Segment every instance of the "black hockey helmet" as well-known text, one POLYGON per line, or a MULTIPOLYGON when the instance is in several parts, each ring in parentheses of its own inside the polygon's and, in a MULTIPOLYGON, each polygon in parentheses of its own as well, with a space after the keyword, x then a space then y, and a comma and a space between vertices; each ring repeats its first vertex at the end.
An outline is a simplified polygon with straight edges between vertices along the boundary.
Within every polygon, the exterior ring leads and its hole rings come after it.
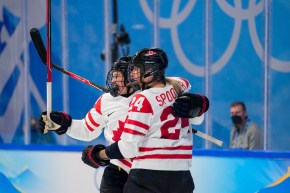
POLYGON ((153 76, 153 78, 157 80, 164 79, 165 69, 167 68, 168 64, 168 60, 167 55, 162 49, 158 48, 146 48, 139 51, 133 56, 132 61, 132 66, 139 66, 141 70, 141 75, 145 76, 145 77, 149 76, 153 76))
POLYGON ((126 57, 121 57, 116 60, 113 64, 110 71, 108 72, 106 81, 106 85, 109 90, 109 91, 112 96, 117 96, 120 94, 118 93, 119 89, 117 85, 116 85, 112 82, 113 78, 113 73, 116 72, 120 72, 123 74, 124 78, 124 86, 125 88, 128 82, 128 78, 127 80, 128 74, 128 67, 131 62, 132 57, 130 56, 124 56, 126 57))
MULTIPOLYGON (((144 48, 136 53, 132 58, 132 62, 130 65, 130 73, 134 67, 135 66, 141 67, 140 68, 140 81, 144 84, 142 81, 142 78, 145 78, 150 76, 154 77, 152 81, 157 80, 164 80, 165 78, 165 71, 168 65, 168 60, 167 55, 162 49, 158 48, 144 48)), ((133 80, 129 79, 131 83, 132 86, 137 86, 136 84, 136 80, 133 80)), ((144 89, 144 85, 143 84, 142 90, 144 89)))

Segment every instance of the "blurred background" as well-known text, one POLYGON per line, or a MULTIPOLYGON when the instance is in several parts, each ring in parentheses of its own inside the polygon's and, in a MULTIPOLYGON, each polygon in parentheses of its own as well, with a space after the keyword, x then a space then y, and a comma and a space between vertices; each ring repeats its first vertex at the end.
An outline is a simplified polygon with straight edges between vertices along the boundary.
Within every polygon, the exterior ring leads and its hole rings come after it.
MULTIPOLYGON (((290 150, 290 144, 290 40, 289 36, 290 30, 290 2, 283 0, 257 0, 237 1, 231 0, 205 1, 201 0, 183 1, 142 0, 131 1, 127 0, 107 1, 52 0, 52 61, 57 65, 100 85, 105 86, 105 77, 113 59, 119 56, 132 54, 145 47, 160 47, 169 54, 169 66, 166 76, 180 76, 188 79, 192 85, 191 92, 204 94, 209 97, 211 104, 204 123, 195 128, 224 141, 224 148, 228 148, 231 125, 229 110, 231 102, 239 100, 245 102, 250 118, 262 128, 264 135, 264 150, 290 150)), ((53 143, 65 145, 83 143, 64 136, 39 136, 35 125, 42 111, 46 110, 46 67, 41 61, 31 41, 29 30, 34 27, 39 29, 45 45, 46 29, 46 1, 29 0, 25 1, 9 0, 1 0, 0 6, 0 142, 21 144, 42 143, 53 143)), ((93 105, 102 92, 53 69, 52 88, 52 109, 56 111, 64 111, 72 115, 73 119, 82 119, 93 105)), ((196 137, 194 142, 195 148, 218 148, 218 147, 196 137)))
MULTIPOLYGON (((209 97, 210 107, 203 124, 194 128, 225 142, 222 148, 194 136, 194 149, 219 150, 229 150, 230 132, 232 125, 229 109, 232 101, 245 101, 249 117, 262 128, 264 139, 263 150, 285 152, 290 151, 290 1, 286 0, 92 0, 51 0, 52 8, 52 62, 57 65, 100 85, 105 87, 105 78, 114 58, 126 55, 132 55, 137 51, 146 47, 159 47, 167 52, 169 59, 169 66, 165 76, 180 76, 189 80, 192 86, 191 92, 203 94, 209 97)), ((0 0, 0 144, 13 145, 21 149, 23 145, 37 145, 37 149, 42 149, 49 145, 76 146, 72 151, 77 151, 79 160, 80 147, 89 143, 75 140, 65 135, 59 136, 52 132, 46 135, 40 135, 38 128, 38 119, 42 111, 46 111, 46 86, 47 70, 38 55, 29 34, 31 28, 39 29, 45 45, 46 29, 46 0, 0 0)), ((52 74, 52 110, 68 112, 74 119, 83 119, 102 92, 53 69, 52 74)), ((259 190, 283 174, 289 163, 283 164, 284 170, 277 170, 277 162, 273 164, 272 171, 280 171, 272 179, 268 178, 258 185, 255 190, 259 190)), ((22 160, 21 156, 16 156, 14 151, 8 160, 22 160)), ((90 143, 107 143, 102 136, 90 143)), ((43 164, 47 155, 41 154, 39 158, 43 164)), ((237 172, 240 165, 236 166, 229 171, 237 172)), ((262 164, 258 160, 254 167, 258 167, 262 164)), ((243 192, 253 192, 246 189, 239 189, 243 192)), ((202 166, 207 160, 199 160, 202 166)), ((199 170, 200 174, 205 174, 205 170, 199 170)), ((262 165, 268 167, 268 162, 262 165)), ((77 168, 82 163, 76 163, 77 168)), ((244 176, 251 175, 251 171, 244 176)), ((270 173, 264 170, 263 174, 270 173)))

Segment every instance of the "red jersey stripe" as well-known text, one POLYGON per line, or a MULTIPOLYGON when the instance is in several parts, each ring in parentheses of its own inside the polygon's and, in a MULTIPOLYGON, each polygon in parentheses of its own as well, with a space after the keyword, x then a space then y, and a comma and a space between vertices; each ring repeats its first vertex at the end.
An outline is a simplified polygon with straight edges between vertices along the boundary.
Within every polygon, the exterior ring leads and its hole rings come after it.
POLYGON ((140 135, 145 136, 145 134, 138 131, 126 128, 125 128, 123 132, 128 133, 134 135, 140 135))
POLYGON ((137 121, 138 120, 127 119, 126 122, 126 124, 131 124, 142 128, 146 130, 149 130, 150 126, 141 122, 137 121))
POLYGON ((148 159, 192 159, 192 154, 154 154, 150 155, 138 156, 133 160, 148 159))
POLYGON ((86 126, 90 131, 94 131, 94 129, 88 124, 86 120, 85 119, 85 124, 86 126))
POLYGON ((88 113, 88 117, 90 121, 95 127, 99 127, 101 125, 96 122, 94 120, 90 112, 88 113))
POLYGON ((188 146, 184 146, 168 147, 140 147, 139 150, 141 152, 151 151, 158 150, 192 150, 192 145, 188 146))
POLYGON ((187 89, 189 85, 189 81, 187 79, 183 78, 180 77, 180 79, 184 81, 186 83, 186 87, 187 89))
POLYGON ((131 168, 132 164, 126 160, 124 159, 119 159, 120 163, 121 162, 128 167, 131 168))

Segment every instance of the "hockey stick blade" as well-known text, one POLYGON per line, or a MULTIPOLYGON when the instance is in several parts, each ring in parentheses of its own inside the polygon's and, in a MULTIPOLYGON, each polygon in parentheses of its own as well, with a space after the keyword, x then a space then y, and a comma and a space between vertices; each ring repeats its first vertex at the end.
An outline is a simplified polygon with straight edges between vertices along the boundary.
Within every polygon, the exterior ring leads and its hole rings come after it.
MULTIPOLYGON (((33 43, 37 51, 37 52, 43 63, 43 64, 47 65, 46 58, 46 50, 42 40, 41 35, 38 29, 36 28, 32 28, 30 31, 30 35, 33 43)), ((58 66, 55 64, 51 62, 51 67, 73 78, 91 86, 102 91, 107 93, 108 91, 107 89, 97 84, 75 74, 63 68, 58 66)))
POLYGON ((199 131, 194 129, 192 129, 192 133, 200 137, 213 143, 221 147, 223 145, 223 141, 217 139, 213 137, 199 131))
POLYGON ((46 63, 46 52, 45 47, 41 38, 41 36, 39 30, 36 28, 32 28, 30 31, 30 35, 37 52, 40 57, 40 58, 45 65, 46 63))

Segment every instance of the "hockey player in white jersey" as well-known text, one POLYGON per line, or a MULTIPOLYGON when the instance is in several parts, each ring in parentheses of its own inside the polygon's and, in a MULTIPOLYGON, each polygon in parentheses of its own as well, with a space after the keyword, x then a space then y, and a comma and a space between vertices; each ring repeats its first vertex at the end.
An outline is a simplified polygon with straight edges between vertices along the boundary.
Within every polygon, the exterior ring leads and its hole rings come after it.
MULTIPOLYGON (((100 96, 92 108, 87 114, 84 119, 80 120, 72 119, 70 115, 62 112, 52 112, 50 115, 53 127, 47 129, 54 130, 58 134, 66 134, 75 139, 86 141, 90 141, 97 138, 102 132, 104 128, 104 136, 110 144, 119 140, 121 135, 126 114, 128 110, 128 104, 132 97, 132 95, 135 91, 132 87, 128 85, 127 72, 131 57, 121 57, 114 62, 111 69, 108 73, 106 83, 107 87, 110 91, 110 93, 106 93, 100 96)), ((124 184, 127 180, 128 173, 131 166, 131 159, 119 159, 111 160, 110 164, 108 161, 101 162, 93 162, 88 159, 85 162, 92 167, 97 168, 100 166, 104 166, 109 165, 105 169, 102 180, 100 190, 101 193, 122 193, 124 184)), ((43 112, 40 121, 40 127, 43 133, 45 127, 47 128, 46 112, 43 112)), ((91 151, 93 146, 86 146, 86 152, 91 151)), ((106 147, 102 145, 98 147, 102 149, 106 147)))
MULTIPOLYGON (((190 171, 192 159, 192 137, 190 120, 186 118, 175 117, 172 105, 179 96, 172 85, 166 83, 164 74, 168 64, 167 54, 162 50, 157 48, 151 49, 146 48, 138 52, 134 56, 132 62, 131 85, 142 88, 142 92, 135 94, 131 101, 121 137, 120 141, 112 144, 104 150, 97 149, 93 152, 84 152, 93 157, 97 161, 103 161, 124 158, 134 158, 127 182, 124 189, 124 193, 159 192, 169 193, 184 192, 192 192, 194 189, 194 183, 190 171)), ((208 100, 207 104, 201 107, 194 115, 198 117, 192 119, 193 123, 200 124, 203 120, 203 114, 208 108, 208 100)))
MULTIPOLYGON (((98 137, 104 129, 105 136, 110 144, 119 140, 123 129, 124 122, 128 109, 128 105, 135 90, 128 85, 127 76, 127 67, 132 57, 121 57, 112 65, 112 69, 108 72, 106 83, 110 93, 103 94, 96 102, 93 108, 89 111, 84 119, 80 120, 72 119, 70 115, 62 112, 52 112, 50 115, 53 127, 48 128, 49 131, 53 131, 60 135, 65 133, 73 138, 84 141, 90 141, 98 137)), ((90 145, 86 147, 83 153, 83 158, 84 162, 92 167, 97 168, 100 166, 110 165, 105 169, 103 176, 100 190, 102 193, 123 192, 123 187, 127 179, 128 173, 131 166, 131 159, 117 159, 111 160, 110 164, 106 161, 96 161, 87 157, 88 152, 92 151, 93 146, 90 145)), ((178 83, 176 89, 182 92, 186 92, 190 89, 190 85, 188 81, 184 79, 175 77, 171 77, 166 80, 172 84, 178 83)), ((47 128, 46 114, 44 111, 39 121, 42 132, 43 133, 45 127, 47 128)), ((179 108, 179 102, 176 107, 176 113, 180 112, 184 113, 185 107, 179 108)), ((202 103, 192 105, 192 109, 200 109, 202 103)), ((95 148, 104 149, 105 145, 97 145, 99 146, 94 146, 95 148)), ((188 102, 186 101, 186 108, 188 106, 188 102)), ((184 115, 179 113, 181 117, 184 115)), ((184 97, 182 100, 186 100, 184 97)))

